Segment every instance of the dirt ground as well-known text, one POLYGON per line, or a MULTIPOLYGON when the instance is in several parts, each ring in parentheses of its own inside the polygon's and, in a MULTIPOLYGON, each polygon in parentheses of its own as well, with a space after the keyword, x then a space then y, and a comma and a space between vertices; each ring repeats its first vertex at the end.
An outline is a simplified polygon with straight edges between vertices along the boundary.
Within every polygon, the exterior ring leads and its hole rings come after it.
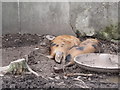
MULTIPOLYGON (((58 66, 62 66, 62 65, 55 63, 54 60, 46 58, 45 56, 41 55, 41 53, 45 55, 49 55, 49 53, 50 41, 46 39, 44 35, 30 34, 22 34, 24 35, 18 34, 7 34, 2 37, 2 65, 5 66, 9 64, 10 62, 23 57, 24 55, 28 55, 28 63, 33 70, 37 72, 40 76, 38 77, 32 74, 24 74, 24 73, 21 75, 11 75, 7 74, 3 77, 0 77, 0 78, 2 82, 2 88, 118 88, 120 83, 119 82, 120 78, 119 77, 120 74, 119 73, 115 74, 111 73, 105 73, 93 72, 85 70, 80 68, 76 65, 70 66, 72 67, 67 67, 64 72, 55 73, 53 69, 53 67, 58 66), (66 73, 77 73, 92 74, 92 76, 74 76, 68 77, 64 75, 66 73), (38 51, 33 49, 37 47, 39 47, 38 51)), ((102 44, 101 47, 102 53, 120 54, 120 48, 118 48, 118 45, 120 45, 120 43, 115 43, 107 41, 101 40, 102 44)), ((82 38, 83 41, 86 38, 82 38)))

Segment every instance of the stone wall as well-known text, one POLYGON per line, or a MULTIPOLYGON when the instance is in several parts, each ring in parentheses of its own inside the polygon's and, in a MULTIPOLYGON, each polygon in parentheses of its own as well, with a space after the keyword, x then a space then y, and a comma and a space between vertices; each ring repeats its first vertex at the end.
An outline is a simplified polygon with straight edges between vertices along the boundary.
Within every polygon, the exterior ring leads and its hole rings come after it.
POLYGON ((94 31, 98 31, 107 26, 111 24, 116 24, 118 21, 118 3, 116 2, 105 2, 107 3, 101 2, 33 2, 19 2, 21 3, 13 2, 2 2, 2 28, 3 34, 10 33, 15 33, 19 32, 24 33, 28 33, 47 34, 52 34, 56 35, 65 34, 76 35, 73 33, 77 30, 78 30, 82 33, 86 33, 88 35, 93 35, 94 33, 94 31))
POLYGON ((84 34, 85 33, 90 36, 94 34, 95 31, 97 31, 101 30, 107 26, 109 26, 111 24, 117 24, 118 22, 118 3, 111 2, 103 3, 105 2, 100 3, 102 2, 91 2, 87 3, 70 3, 70 13, 71 19, 70 17, 71 22, 72 26, 73 24, 74 30, 78 30, 82 33, 84 34))

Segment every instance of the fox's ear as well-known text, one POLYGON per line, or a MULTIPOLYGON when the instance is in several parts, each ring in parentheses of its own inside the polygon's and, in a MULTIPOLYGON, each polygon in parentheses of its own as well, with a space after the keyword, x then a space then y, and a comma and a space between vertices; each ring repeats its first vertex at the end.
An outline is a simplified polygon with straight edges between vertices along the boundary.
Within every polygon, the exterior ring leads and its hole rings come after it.
POLYGON ((53 40, 55 37, 56 36, 50 35, 46 35, 46 38, 49 40, 53 40))

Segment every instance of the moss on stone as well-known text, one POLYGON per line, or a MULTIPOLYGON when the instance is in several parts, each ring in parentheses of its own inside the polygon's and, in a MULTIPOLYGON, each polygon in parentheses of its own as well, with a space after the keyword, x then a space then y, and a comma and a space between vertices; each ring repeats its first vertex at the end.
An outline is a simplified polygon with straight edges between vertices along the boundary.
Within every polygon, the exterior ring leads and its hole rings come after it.
POLYGON ((112 24, 97 32, 96 33, 98 37, 103 39, 112 40, 112 39, 115 40, 120 40, 120 30, 119 29, 120 23, 116 25, 114 25, 112 24))
MULTIPOLYGON (((120 31, 119 26, 120 28, 120 23, 116 24, 112 25, 114 24, 112 24, 108 26, 107 26, 104 28, 98 31, 96 31, 94 35, 93 36, 93 37, 100 38, 102 39, 112 41, 110 40, 116 41, 114 40, 120 41, 120 31)), ((76 30, 76 33, 75 33, 78 38, 82 37, 87 36, 85 33, 81 32, 78 30, 76 30)))

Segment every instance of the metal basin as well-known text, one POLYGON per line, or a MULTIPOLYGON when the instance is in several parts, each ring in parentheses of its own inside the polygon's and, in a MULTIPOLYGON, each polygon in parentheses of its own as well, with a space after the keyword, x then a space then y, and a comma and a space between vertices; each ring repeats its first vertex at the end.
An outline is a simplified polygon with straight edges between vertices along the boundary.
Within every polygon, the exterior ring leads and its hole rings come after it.
POLYGON ((119 72, 120 70, 120 64, 118 59, 118 55, 107 54, 103 53, 102 54, 96 53, 88 53, 90 54, 85 54, 79 55, 74 58, 74 60, 78 65, 80 67, 88 70, 100 72, 119 72))

